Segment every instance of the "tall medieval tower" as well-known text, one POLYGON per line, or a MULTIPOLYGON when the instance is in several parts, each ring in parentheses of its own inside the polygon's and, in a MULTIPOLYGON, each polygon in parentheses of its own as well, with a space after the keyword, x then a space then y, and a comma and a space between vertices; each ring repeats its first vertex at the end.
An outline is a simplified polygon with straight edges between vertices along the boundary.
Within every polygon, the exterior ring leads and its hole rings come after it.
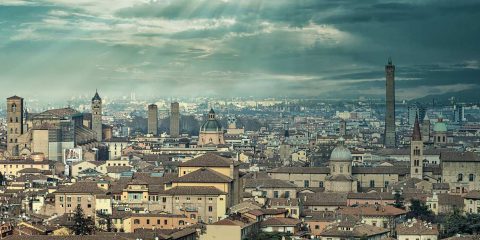
POLYGON ((418 118, 418 114, 415 119, 414 127, 411 139, 411 146, 410 157, 411 171, 410 176, 413 178, 423 179, 423 150, 424 146, 423 144, 423 140, 421 136, 421 132, 418 118))
POLYGON ((395 118, 395 81, 394 83, 395 75, 395 67, 392 63, 392 61, 390 57, 386 66, 385 65, 386 81, 386 104, 385 121, 385 125, 384 144, 386 148, 392 148, 396 147, 396 141, 395 118))
POLYGON ((95 131, 97 141, 101 142, 103 138, 102 137, 102 100, 99 95, 97 90, 95 94, 95 95, 92 99, 91 107, 92 109, 92 130, 95 131))
POLYGON ((20 146, 19 148, 18 137, 24 133, 24 99, 20 97, 16 96, 11 97, 7 98, 7 151, 13 156, 19 156, 20 146))

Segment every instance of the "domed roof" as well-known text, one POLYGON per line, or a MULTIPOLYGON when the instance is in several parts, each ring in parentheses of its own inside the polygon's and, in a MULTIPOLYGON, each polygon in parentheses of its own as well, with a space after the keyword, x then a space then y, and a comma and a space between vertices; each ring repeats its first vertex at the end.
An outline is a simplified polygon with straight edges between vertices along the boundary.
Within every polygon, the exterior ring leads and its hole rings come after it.
POLYGON ((444 120, 440 117, 436 123, 434 124, 433 131, 436 132, 447 132, 447 126, 445 122, 442 121, 444 120))
POLYGON ((222 127, 219 121, 215 119, 209 119, 202 125, 200 131, 221 131, 222 129, 222 127))
POLYGON ((447 132, 447 127, 445 123, 443 122, 436 122, 434 125, 433 131, 436 132, 447 132))
POLYGON ((201 126, 200 131, 204 132, 206 131, 210 132, 214 131, 215 132, 222 131, 222 127, 220 123, 215 117, 215 113, 213 109, 211 109, 208 115, 208 118, 206 122, 201 126))
POLYGON ((344 146, 343 142, 344 142, 343 138, 341 138, 338 140, 339 144, 333 150, 331 153, 330 157, 330 161, 350 161, 352 160, 352 156, 350 150, 344 146))

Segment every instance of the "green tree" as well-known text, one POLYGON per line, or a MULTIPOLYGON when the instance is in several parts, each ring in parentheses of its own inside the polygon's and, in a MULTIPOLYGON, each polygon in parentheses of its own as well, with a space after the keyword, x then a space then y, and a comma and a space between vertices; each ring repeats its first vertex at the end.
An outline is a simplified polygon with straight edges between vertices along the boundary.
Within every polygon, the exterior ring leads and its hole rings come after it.
POLYGON ((100 211, 97 212, 97 217, 99 218, 99 222, 98 220, 100 226, 104 226, 106 228, 102 228, 108 232, 111 232, 112 230, 112 220, 110 215, 102 212, 100 211))
POLYGON ((403 209, 405 208, 404 203, 404 199, 402 195, 398 192, 399 191, 395 192, 394 198, 395 200, 394 207, 403 209))
POLYGON ((433 222, 435 218, 434 217, 433 213, 426 205, 426 204, 417 199, 413 199, 409 202, 411 203, 410 210, 407 214, 407 218, 415 218, 420 219, 426 221, 433 222))
POLYGON ((74 233, 76 235, 89 235, 93 234, 94 230, 94 225, 93 221, 89 218, 86 217, 80 205, 79 206, 78 204, 73 217, 73 223, 71 227, 70 228, 74 233))

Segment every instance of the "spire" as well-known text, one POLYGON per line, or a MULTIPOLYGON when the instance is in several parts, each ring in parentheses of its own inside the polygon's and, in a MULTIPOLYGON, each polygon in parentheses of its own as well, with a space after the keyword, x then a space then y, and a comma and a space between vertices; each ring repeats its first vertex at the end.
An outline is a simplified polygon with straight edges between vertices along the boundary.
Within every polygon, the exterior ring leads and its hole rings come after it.
POLYGON ((392 65, 392 60, 390 56, 388 59, 388 65, 392 65))
POLYGON ((412 137, 412 141, 422 141, 420 127, 419 125, 418 114, 416 114, 414 126, 412 137))
POLYGON ((92 101, 99 100, 101 101, 101 99, 98 93, 98 91, 96 88, 96 92, 93 98, 92 97, 92 101))

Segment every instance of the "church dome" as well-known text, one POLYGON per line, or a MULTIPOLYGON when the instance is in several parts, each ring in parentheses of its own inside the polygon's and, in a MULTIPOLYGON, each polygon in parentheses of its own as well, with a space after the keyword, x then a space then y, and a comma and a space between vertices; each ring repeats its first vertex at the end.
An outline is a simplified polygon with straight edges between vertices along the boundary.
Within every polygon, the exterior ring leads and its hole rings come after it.
POLYGON ((433 129, 434 132, 447 132, 447 127, 446 123, 442 121, 439 121, 435 123, 433 129))
POLYGON ((352 156, 350 150, 344 146, 343 142, 344 142, 343 138, 340 138, 339 140, 339 144, 334 149, 331 153, 330 157, 330 161, 350 161, 352 160, 352 156))
POLYGON ((200 131, 205 132, 215 132, 222 131, 222 127, 220 123, 215 117, 215 113, 212 108, 208 114, 208 118, 206 122, 201 126, 200 131))

